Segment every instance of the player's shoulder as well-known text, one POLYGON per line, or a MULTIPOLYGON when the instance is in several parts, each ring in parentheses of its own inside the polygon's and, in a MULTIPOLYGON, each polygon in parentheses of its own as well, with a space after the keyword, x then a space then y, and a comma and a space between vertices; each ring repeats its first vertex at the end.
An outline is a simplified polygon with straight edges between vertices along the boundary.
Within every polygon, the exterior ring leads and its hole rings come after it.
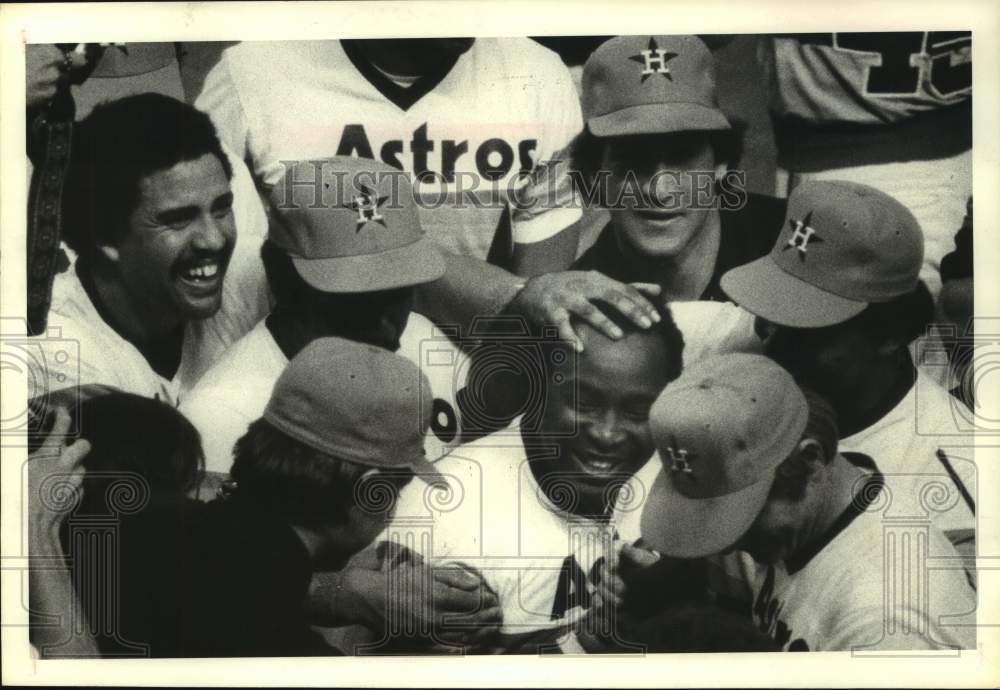
POLYGON ((276 353, 277 346, 262 320, 256 326, 226 349, 199 380, 182 404, 182 408, 191 409, 212 406, 225 399, 228 408, 244 406, 257 398, 252 393, 260 388, 266 388, 268 396, 283 367, 276 353))

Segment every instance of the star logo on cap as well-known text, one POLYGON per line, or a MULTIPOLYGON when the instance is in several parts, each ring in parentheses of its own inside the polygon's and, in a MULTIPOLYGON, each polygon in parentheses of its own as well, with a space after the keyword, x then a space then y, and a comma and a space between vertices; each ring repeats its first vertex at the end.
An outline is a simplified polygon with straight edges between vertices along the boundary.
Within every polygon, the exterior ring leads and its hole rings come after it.
POLYGON ((386 200, 388 196, 378 196, 375 191, 363 185, 359 185, 361 190, 361 194, 355 195, 349 205, 342 206, 358 213, 356 232, 360 232, 361 228, 367 223, 371 221, 377 222, 386 228, 384 217, 380 212, 380 207, 386 200))
POLYGON ((670 469, 674 472, 679 472, 690 475, 694 472, 689 462, 698 456, 685 449, 680 447, 675 438, 671 435, 670 440, 671 444, 665 450, 670 462, 670 469))
POLYGON ((783 248, 782 251, 794 248, 798 250, 800 260, 804 262, 808 247, 810 242, 824 242, 823 238, 816 234, 815 228, 811 227, 811 222, 812 210, 800 220, 796 219, 789 219, 789 226, 792 231, 792 236, 783 248))
POLYGON ((639 52, 639 54, 631 56, 628 59, 644 66, 640 82, 643 83, 653 74, 660 74, 670 81, 674 81, 669 68, 666 63, 673 58, 677 57, 678 53, 669 52, 664 49, 659 48, 654 38, 650 37, 647 49, 639 52))

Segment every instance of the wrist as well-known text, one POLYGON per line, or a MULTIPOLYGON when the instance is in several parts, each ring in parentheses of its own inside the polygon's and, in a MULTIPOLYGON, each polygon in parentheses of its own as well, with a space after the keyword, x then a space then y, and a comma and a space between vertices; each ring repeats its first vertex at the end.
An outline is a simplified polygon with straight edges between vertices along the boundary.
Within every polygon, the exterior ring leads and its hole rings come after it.
POLYGON ((365 625, 373 629, 381 628, 385 619, 385 576, 381 571, 358 568, 348 568, 343 572, 336 595, 334 612, 339 619, 348 623, 365 625))
POLYGON ((534 278, 520 279, 513 283, 509 287, 502 308, 497 312, 509 312, 514 310, 515 303, 522 294, 527 286, 534 278))

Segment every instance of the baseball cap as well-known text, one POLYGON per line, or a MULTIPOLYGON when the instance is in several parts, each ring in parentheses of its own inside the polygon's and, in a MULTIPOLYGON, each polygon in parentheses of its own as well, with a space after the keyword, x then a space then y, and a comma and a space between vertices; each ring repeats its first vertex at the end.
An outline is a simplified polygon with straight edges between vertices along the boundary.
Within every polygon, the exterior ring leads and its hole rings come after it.
POLYGON ((423 235, 408 175, 379 161, 339 156, 332 158, 286 164, 285 175, 269 190, 270 218, 268 239, 289 254, 296 269, 306 283, 320 291, 352 293, 378 291, 427 283, 441 277, 444 272, 444 260, 436 246, 423 235))
POLYGON ((771 252, 766 256, 728 271, 721 278, 721 287, 735 301, 754 314, 781 325, 805 328, 818 328, 843 322, 858 314, 872 302, 885 302, 910 292, 917 287, 923 258, 923 237, 919 224, 907 208, 887 194, 865 185, 844 181, 808 181, 796 187, 789 197, 785 223, 771 252))
POLYGON ((808 405, 802 392, 784 369, 765 356, 739 353, 714 356, 700 360, 665 388, 650 410, 650 426, 658 457, 663 466, 647 493, 640 520, 642 538, 663 555, 684 558, 695 558, 717 553, 733 545, 748 530, 764 506, 778 467, 797 447, 808 421, 808 405))
POLYGON ((608 40, 598 47, 585 64, 582 80, 582 102, 585 120, 590 131, 597 137, 664 133, 695 130, 729 130, 730 124, 718 106, 713 57, 703 42, 695 36, 620 36, 608 40))
POLYGON ((424 455, 424 434, 430 423, 432 404, 429 381, 414 363, 384 349, 340 338, 329 337, 314 340, 293 358, 275 384, 263 417, 276 428, 311 448, 341 460, 381 469, 407 467, 429 482, 444 480, 424 455))

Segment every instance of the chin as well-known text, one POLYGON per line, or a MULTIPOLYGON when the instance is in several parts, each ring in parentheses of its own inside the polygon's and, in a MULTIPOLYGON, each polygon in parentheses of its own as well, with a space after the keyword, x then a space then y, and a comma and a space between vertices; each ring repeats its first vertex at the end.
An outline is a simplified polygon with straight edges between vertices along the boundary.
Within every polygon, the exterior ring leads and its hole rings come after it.
POLYGON ((186 302, 181 306, 180 311, 182 318, 187 321, 195 321, 207 319, 213 317, 221 308, 221 294, 212 299, 195 302, 186 302))

